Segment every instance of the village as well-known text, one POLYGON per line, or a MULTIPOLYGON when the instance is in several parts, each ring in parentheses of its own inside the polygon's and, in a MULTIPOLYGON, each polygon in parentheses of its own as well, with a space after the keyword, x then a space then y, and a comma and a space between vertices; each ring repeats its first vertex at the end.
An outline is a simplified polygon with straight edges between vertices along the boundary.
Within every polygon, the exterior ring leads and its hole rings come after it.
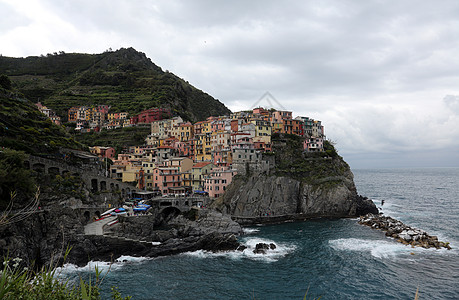
MULTIPOLYGON (((228 116, 210 117, 203 121, 194 123, 186 122, 180 117, 173 117, 168 109, 160 108, 152 108, 130 117, 125 113, 109 113, 110 106, 99 105, 91 107, 71 107, 68 112, 68 121, 76 124, 75 130, 82 132, 108 130, 120 127, 141 126, 151 126, 151 132, 145 139, 145 144, 141 146, 128 146, 117 156, 113 147, 91 146, 89 151, 103 159, 109 159, 113 162, 105 168, 106 176, 123 182, 135 184, 138 189, 152 192, 164 196, 200 194, 215 198, 221 196, 236 174, 244 175, 248 167, 254 170, 267 171, 269 162, 263 159, 263 154, 272 152, 271 137, 276 133, 297 135, 303 140, 303 151, 308 152, 323 152, 324 128, 320 121, 308 117, 298 116, 293 118, 291 111, 268 109, 258 107, 248 111, 235 112, 228 116)), ((48 109, 37 104, 40 110, 48 109)), ((52 112, 44 114, 55 116, 52 112)))

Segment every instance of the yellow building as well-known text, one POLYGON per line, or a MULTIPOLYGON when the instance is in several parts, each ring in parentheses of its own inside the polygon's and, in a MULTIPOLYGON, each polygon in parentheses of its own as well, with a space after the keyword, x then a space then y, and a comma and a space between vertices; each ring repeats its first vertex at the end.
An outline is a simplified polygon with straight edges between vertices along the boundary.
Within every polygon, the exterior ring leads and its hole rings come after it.
POLYGON ((179 140, 183 142, 186 141, 188 141, 192 139, 194 134, 194 128, 192 124, 188 122, 189 123, 186 123, 179 125, 179 140))
POLYGON ((272 133, 280 133, 284 132, 284 129, 283 122, 273 122, 272 125, 272 133))
POLYGON ((202 122, 202 133, 211 133, 211 122, 209 121, 206 121, 202 122))
POLYGON ((123 170, 122 175, 122 182, 137 182, 138 178, 138 173, 140 169, 141 168, 137 166, 127 165, 125 170, 123 170))
POLYGON ((206 161, 211 161, 212 159, 212 137, 210 132, 205 134, 204 142, 203 147, 203 160, 206 161))
POLYGON ((203 161, 204 159, 204 152, 205 134, 196 134, 194 138, 195 138, 194 156, 196 161, 203 161))
POLYGON ((185 186, 191 187, 192 185, 192 172, 190 169, 189 171, 183 172, 179 175, 181 175, 182 185, 185 186))
POLYGON ((257 119, 259 120, 252 120, 251 123, 255 125, 255 136, 269 136, 269 138, 272 134, 272 127, 270 122, 265 120, 261 120, 257 119))
POLYGON ((92 121, 95 113, 97 112, 95 111, 97 111, 95 107, 90 107, 92 108, 87 108, 85 111, 85 120, 88 121, 92 121))

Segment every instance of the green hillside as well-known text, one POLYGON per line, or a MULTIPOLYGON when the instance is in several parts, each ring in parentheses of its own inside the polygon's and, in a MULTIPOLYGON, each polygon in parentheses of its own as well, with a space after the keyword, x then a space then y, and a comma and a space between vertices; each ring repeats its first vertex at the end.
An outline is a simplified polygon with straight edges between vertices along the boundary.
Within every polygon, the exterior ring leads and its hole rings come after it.
POLYGON ((89 146, 95 146, 93 145, 111 147, 115 148, 116 153, 120 153, 124 146, 137 146, 145 144, 145 139, 147 135, 151 133, 151 126, 137 126, 135 127, 131 127, 119 128, 111 130, 104 130, 100 132, 80 133, 74 135, 75 140, 89 146))
POLYGON ((104 104, 110 105, 112 112, 126 111, 132 114, 154 107, 170 108, 173 113, 193 122, 212 116, 230 114, 229 109, 219 101, 180 78, 169 72, 165 72, 142 53, 132 48, 126 49, 122 48, 116 51, 109 51, 99 54, 67 54, 62 52, 39 57, 15 58, 0 56, 0 74, 7 74, 13 82, 14 87, 32 101, 40 101, 66 120, 68 109, 73 106, 104 104))
POLYGON ((77 142, 61 127, 54 124, 43 114, 39 111, 33 103, 11 91, 0 87, 0 148, 4 147, 27 152, 33 154, 50 154, 58 151, 59 147, 78 149, 86 149, 83 145, 77 142))

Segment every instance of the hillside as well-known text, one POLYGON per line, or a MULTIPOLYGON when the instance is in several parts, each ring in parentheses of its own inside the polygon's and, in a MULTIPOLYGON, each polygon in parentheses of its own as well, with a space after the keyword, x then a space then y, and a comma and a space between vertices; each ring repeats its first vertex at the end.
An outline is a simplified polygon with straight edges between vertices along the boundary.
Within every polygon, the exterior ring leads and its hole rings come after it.
POLYGON ((24 151, 31 154, 43 154, 47 155, 57 152, 60 147, 78 149, 86 149, 83 145, 77 142, 61 127, 54 124, 43 114, 37 109, 35 105, 28 100, 10 91, 0 88, 0 147, 4 147, 24 151))
POLYGON ((96 145, 101 146, 112 147, 116 149, 116 153, 120 153, 124 146, 135 146, 144 145, 146 136, 151 133, 151 126, 137 126, 135 127, 131 127, 119 128, 111 130, 104 130, 100 132, 80 133, 74 135, 75 140, 89 146, 96 145))
POLYGON ((173 113, 193 122, 202 120, 212 115, 222 115, 229 114, 230 110, 222 103, 173 74, 167 71, 165 72, 142 53, 132 48, 122 48, 116 51, 109 51, 99 54, 54 53, 46 56, 21 58, 0 57, 0 74, 7 74, 13 82, 14 87, 32 101, 40 101, 66 120, 67 110, 73 106, 101 104, 111 105, 111 112, 127 111, 132 114, 154 107, 161 107, 170 108, 173 113))

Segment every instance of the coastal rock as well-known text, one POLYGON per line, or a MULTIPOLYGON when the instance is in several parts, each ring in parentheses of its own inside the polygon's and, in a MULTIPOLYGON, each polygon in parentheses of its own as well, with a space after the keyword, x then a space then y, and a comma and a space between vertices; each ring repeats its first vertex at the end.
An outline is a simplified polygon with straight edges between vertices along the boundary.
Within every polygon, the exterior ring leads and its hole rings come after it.
POLYGON ((377 208, 371 200, 357 195, 352 179, 342 177, 338 180, 334 178, 328 178, 333 182, 333 186, 327 187, 327 180, 318 185, 307 184, 291 178, 263 175, 255 175, 248 178, 237 178, 220 200, 221 204, 215 204, 223 212, 231 215, 233 219, 243 224, 263 223, 323 217, 331 217, 336 218, 358 216, 369 212, 378 213, 377 208))
POLYGON ((443 248, 450 250, 451 248, 448 242, 440 242, 437 237, 428 235, 425 231, 411 227, 402 223, 401 221, 382 215, 369 214, 360 217, 359 223, 380 230, 386 231, 385 235, 391 237, 404 244, 426 248, 431 248, 433 247, 438 249, 443 248))
POLYGON ((51 259, 55 262, 62 262, 67 246, 72 247, 66 261, 83 267, 90 260, 111 261, 123 255, 154 257, 199 250, 216 251, 236 250, 240 245, 236 237, 242 232, 242 228, 228 216, 222 216, 219 212, 203 211, 198 212, 198 221, 191 221, 182 216, 172 217, 169 223, 158 224, 158 220, 155 215, 124 218, 120 218, 120 223, 109 228, 104 236, 92 236, 84 235, 84 226, 87 221, 82 211, 77 209, 64 208, 57 205, 49 209, 34 213, 30 216, 18 222, 0 227, 0 247, 3 257, 19 257, 29 262, 34 261, 37 267, 48 264, 51 259))
POLYGON ((221 197, 212 203, 211 207, 231 216, 235 220, 243 225, 261 223, 275 223, 294 220, 303 220, 313 218, 332 218, 353 217, 363 215, 367 213, 379 213, 376 205, 370 200, 358 195, 353 179, 353 175, 348 164, 337 153, 331 142, 324 141, 324 152, 304 152, 303 147, 303 139, 298 136, 286 134, 272 134, 272 152, 263 154, 260 162, 256 164, 247 163, 244 168, 239 165, 238 173, 221 197))
POLYGON ((253 249, 253 253, 258 254, 267 254, 269 250, 274 250, 277 248, 275 244, 273 243, 268 244, 264 243, 257 243, 254 250, 253 249))

